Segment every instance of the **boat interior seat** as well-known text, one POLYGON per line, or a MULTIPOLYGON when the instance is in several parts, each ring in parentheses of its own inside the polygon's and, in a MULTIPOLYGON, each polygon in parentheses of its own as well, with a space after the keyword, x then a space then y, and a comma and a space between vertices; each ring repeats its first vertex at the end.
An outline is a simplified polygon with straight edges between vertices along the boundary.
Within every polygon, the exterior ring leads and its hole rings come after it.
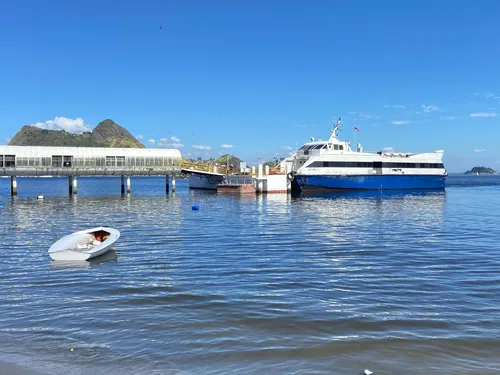
POLYGON ((85 245, 89 243, 96 238, 93 236, 95 235, 86 233, 84 234, 80 234, 76 236, 73 238, 75 246, 78 245, 85 245))

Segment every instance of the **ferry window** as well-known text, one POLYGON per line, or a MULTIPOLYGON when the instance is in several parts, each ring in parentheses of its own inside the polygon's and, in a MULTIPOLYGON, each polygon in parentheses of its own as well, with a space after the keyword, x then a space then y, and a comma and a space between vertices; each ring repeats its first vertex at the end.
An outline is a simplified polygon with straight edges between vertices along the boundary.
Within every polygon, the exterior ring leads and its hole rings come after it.
POLYGON ((382 168, 382 162, 373 162, 373 168, 382 168))
POLYGON ((339 149, 339 145, 335 144, 334 146, 334 150, 338 150, 339 149))
POLYGON ((4 162, 3 155, 0 155, 0 168, 4 167, 4 162))
POLYGON ((96 167, 105 167, 106 163, 106 159, 103 157, 97 157, 96 160, 96 167))
POLYGON ((106 156, 106 167, 110 167, 115 166, 115 157, 113 156, 106 156))
POLYGON ((327 145, 325 145, 327 144, 323 145, 322 149, 327 149, 327 145))
POLYGON ((116 166, 121 167, 125 166, 125 157, 123 156, 117 156, 116 159, 116 166))
POLYGON ((35 165, 35 161, 38 161, 38 158, 30 157, 28 160, 28 166, 30 167, 34 167, 35 165))
POLYGON ((343 150, 343 145, 339 145, 339 150, 343 150))
POLYGON ((54 168, 58 168, 62 167, 62 156, 52 156, 52 167, 54 168))
POLYGON ((72 167, 72 156, 64 156, 63 163, 63 167, 72 167))

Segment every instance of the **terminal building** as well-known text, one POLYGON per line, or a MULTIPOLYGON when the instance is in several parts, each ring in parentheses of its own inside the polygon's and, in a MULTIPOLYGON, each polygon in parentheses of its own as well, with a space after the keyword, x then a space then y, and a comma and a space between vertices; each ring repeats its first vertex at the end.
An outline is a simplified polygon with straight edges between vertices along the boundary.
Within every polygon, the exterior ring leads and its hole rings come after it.
POLYGON ((130 191, 130 176, 166 176, 166 190, 169 191, 169 175, 172 179, 172 190, 175 190, 175 176, 180 174, 181 170, 182 159, 180 151, 175 149, 127 148, 71 147, 25 146, 0 146, 0 176, 11 176, 11 195, 17 195, 17 176, 68 176, 69 194, 76 194, 77 188, 77 176, 103 176, 118 175, 122 177, 122 193, 130 191))

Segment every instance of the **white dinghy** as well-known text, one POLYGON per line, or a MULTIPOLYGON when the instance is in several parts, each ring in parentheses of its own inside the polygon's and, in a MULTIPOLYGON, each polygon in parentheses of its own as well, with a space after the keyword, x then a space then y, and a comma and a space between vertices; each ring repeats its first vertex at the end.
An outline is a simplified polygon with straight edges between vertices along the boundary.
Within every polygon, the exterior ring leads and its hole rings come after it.
POLYGON ((81 260, 87 260, 94 258, 107 252, 113 244, 120 236, 120 232, 116 229, 105 227, 97 227, 90 229, 76 232, 60 239, 51 246, 48 252, 53 260, 64 260, 68 261, 81 260))

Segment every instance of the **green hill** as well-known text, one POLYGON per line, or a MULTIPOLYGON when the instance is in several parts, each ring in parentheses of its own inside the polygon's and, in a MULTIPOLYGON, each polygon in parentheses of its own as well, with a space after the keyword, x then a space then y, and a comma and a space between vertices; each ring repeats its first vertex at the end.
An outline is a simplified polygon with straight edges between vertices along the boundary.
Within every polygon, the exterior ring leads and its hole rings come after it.
POLYGON ((226 164, 233 165, 239 168, 241 160, 235 156, 228 154, 226 154, 214 160, 216 163, 225 165, 226 164))
POLYGON ((16 134, 9 143, 9 145, 28 146, 55 146, 78 147, 110 147, 145 148, 145 146, 141 143, 124 128, 117 124, 113 120, 107 119, 98 124, 98 125, 92 132, 88 132, 81 134, 75 134, 67 132, 63 130, 48 130, 33 126, 23 126, 16 134))

